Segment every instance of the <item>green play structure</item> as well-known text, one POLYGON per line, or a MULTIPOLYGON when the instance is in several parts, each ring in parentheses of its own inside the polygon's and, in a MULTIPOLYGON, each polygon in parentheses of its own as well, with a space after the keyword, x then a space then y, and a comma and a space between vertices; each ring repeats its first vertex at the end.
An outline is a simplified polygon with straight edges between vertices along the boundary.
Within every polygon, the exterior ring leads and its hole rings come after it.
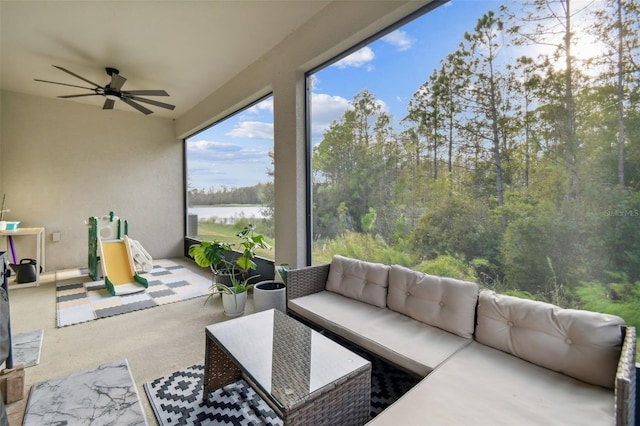
POLYGON ((136 248, 137 241, 128 239, 128 224, 126 220, 122 223, 111 211, 108 215, 101 218, 93 217, 89 218, 89 245, 88 264, 89 274, 93 280, 100 280, 98 263, 100 263, 106 287, 112 295, 121 295, 139 292, 148 287, 148 281, 137 274, 132 253, 132 246, 136 248), (122 225, 124 225, 124 234, 122 234, 122 225))

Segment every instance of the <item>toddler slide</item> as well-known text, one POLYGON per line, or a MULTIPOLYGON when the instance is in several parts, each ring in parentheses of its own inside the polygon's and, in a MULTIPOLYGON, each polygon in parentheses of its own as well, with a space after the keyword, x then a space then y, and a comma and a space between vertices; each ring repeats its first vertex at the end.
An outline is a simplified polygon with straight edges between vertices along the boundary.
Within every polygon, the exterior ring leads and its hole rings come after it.
POLYGON ((125 234, 124 239, 108 240, 103 240, 99 238, 99 244, 102 268, 106 287, 112 295, 125 295, 144 291, 148 286, 147 280, 137 274, 132 259, 128 238, 125 234))

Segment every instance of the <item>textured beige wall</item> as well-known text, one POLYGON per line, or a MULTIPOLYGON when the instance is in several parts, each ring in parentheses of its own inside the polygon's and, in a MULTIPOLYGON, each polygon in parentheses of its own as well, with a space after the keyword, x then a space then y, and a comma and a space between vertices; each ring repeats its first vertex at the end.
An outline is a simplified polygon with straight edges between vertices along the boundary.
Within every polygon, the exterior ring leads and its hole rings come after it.
MULTIPOLYGON (((6 206, 11 209, 7 219, 21 221, 21 227, 44 226, 46 230, 46 271, 87 266, 87 229, 85 222, 88 217, 105 215, 111 210, 129 222, 129 236, 138 240, 154 258, 182 256, 183 238, 183 151, 181 140, 176 139, 173 120, 144 115, 137 112, 104 111, 100 108, 63 100, 55 100, 1 91, 0 194, 6 194, 6 206), (51 235, 53 231, 61 232, 61 242, 53 242, 51 235)), ((16 248, 18 259, 34 256, 33 243, 23 236, 16 248)))

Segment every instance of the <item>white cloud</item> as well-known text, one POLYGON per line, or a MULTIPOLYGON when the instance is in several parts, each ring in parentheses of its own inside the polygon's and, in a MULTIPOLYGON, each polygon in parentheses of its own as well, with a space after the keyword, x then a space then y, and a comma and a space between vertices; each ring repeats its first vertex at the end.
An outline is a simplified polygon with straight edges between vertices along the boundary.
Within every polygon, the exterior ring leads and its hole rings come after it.
POLYGON ((320 89, 322 80, 318 77, 318 73, 317 73, 310 75, 309 83, 309 87, 312 92, 315 90, 320 89))
POLYGON ((259 147, 247 147, 240 144, 236 144, 220 142, 206 141, 198 141, 187 143, 187 153, 190 162, 195 161, 205 160, 209 162, 213 161, 217 163, 231 159, 235 161, 246 161, 253 162, 257 160, 263 160, 268 157, 268 149, 259 147))
POLYGON ((242 121, 235 125, 233 129, 226 134, 226 135, 239 138, 262 139, 267 140, 273 140, 274 128, 273 123, 262 122, 258 121, 242 121))
POLYGON ((232 143, 215 141, 201 140, 197 141, 188 141, 187 149, 188 175, 193 188, 207 189, 213 186, 218 187, 222 185, 233 187, 251 186, 259 182, 268 182, 267 170, 270 166, 270 160, 267 147, 251 146, 241 143, 236 144, 232 143))
MULTIPOLYGON (((312 126, 312 138, 321 138, 332 123, 337 120, 343 115, 345 111, 352 108, 351 101, 340 96, 333 96, 326 94, 316 93, 312 93, 312 104, 311 108, 312 126)), ((375 102, 381 109, 384 113, 390 113, 390 108, 388 104, 378 98, 375 102)))
POLYGON ((408 35, 405 31, 400 30, 396 30, 382 38, 383 41, 391 45, 396 47, 398 51, 405 51, 411 48, 415 40, 408 35))
POLYGON ((255 114, 259 114, 264 111, 271 113, 273 113, 273 97, 270 97, 252 106, 246 110, 248 113, 255 114))
POLYGON ((187 151, 196 155, 206 155, 214 151, 218 152, 227 153, 237 152, 242 149, 237 145, 232 144, 224 142, 201 140, 196 141, 189 141, 187 144, 187 151))
POLYGON ((391 113, 391 110, 388 104, 383 101, 384 100, 377 99, 375 102, 376 105, 379 106, 382 112, 389 114, 391 113))
POLYGON ((326 94, 316 93, 312 93, 312 129, 314 136, 321 136, 328 128, 331 123, 341 117, 344 112, 350 107, 349 100, 346 99, 340 96, 333 96, 326 94))
MULTIPOLYGON (((375 58, 375 54, 371 48, 366 46, 351 54, 332 65, 341 68, 355 67, 357 68, 369 63, 375 58)), ((371 68, 367 69, 370 70, 371 68)))

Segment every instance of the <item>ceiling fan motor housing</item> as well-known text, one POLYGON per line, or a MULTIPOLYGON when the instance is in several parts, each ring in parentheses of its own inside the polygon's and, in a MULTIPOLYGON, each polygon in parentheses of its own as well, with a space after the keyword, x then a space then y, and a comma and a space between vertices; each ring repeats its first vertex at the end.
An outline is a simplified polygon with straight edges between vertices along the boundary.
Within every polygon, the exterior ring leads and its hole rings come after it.
POLYGON ((122 94, 118 91, 112 89, 107 85, 104 90, 104 95, 107 99, 116 100, 120 99, 122 98, 122 94))

